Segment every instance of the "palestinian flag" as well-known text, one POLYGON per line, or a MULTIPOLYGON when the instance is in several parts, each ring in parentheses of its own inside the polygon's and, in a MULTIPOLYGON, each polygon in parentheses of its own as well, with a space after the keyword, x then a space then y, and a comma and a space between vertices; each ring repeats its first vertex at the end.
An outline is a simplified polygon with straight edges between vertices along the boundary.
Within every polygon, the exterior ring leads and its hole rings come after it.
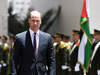
POLYGON ((78 54, 78 61, 86 71, 88 71, 89 63, 91 55, 91 48, 92 44, 90 32, 89 27, 89 15, 88 10, 89 12, 88 7, 88 0, 84 0, 82 11, 80 21, 80 25, 79 25, 81 29, 80 36, 80 42, 78 54))
POLYGON ((77 41, 73 47, 72 48, 70 52, 70 57, 71 55, 77 46, 79 45, 80 41, 77 41))

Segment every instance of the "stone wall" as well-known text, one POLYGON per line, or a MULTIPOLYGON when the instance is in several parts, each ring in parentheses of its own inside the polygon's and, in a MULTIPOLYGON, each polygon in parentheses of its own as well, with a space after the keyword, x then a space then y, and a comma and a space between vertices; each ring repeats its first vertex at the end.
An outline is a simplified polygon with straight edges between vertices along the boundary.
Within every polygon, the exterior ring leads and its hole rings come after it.
POLYGON ((4 35, 7 36, 8 34, 8 23, 7 12, 8 14, 7 7, 7 0, 0 0, 0 36, 4 35))

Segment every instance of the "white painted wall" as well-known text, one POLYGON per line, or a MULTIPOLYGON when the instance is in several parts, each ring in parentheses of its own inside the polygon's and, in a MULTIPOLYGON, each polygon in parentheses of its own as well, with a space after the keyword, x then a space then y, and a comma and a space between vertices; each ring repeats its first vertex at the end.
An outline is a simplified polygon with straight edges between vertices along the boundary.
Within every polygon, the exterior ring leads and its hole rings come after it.
POLYGON ((7 11, 8 13, 7 8, 7 0, 0 0, 0 36, 4 35, 7 36, 8 34, 8 24, 7 21, 8 23, 7 15, 7 11))
MULTIPOLYGON (((72 38, 72 30, 75 29, 80 30, 79 25, 81 13, 83 4, 83 0, 32 0, 32 2, 31 6, 35 8, 35 9, 39 11, 43 14, 48 10, 52 8, 53 8, 57 9, 58 5, 61 5, 62 7, 61 13, 59 19, 60 20, 57 20, 53 26, 49 29, 48 33, 55 34, 56 32, 60 32, 66 34, 66 35, 70 35, 72 38)), ((90 32, 93 33, 94 33, 94 29, 96 29, 100 30, 99 24, 100 20, 100 8, 99 10, 100 4, 100 0, 94 0, 96 1, 92 0, 89 0, 90 16, 89 22, 90 26, 90 32)))
POLYGON ((39 1, 32 0, 33 2, 32 3, 32 7, 35 7, 33 8, 39 11, 43 14, 44 13, 48 10, 52 8, 53 8, 57 9, 60 4, 62 8, 61 11, 61 13, 59 19, 60 20, 57 20, 55 24, 54 23, 54 27, 53 25, 49 30, 48 33, 55 34, 57 32, 63 33, 63 34, 67 35, 72 36, 72 30, 75 29, 80 30, 79 25, 80 18, 81 12, 83 1, 84 0, 37 0, 39 1))
POLYGON ((97 0, 93 1, 95 0, 90 0, 90 29, 91 33, 94 33, 94 29, 96 29, 100 30, 100 0, 97 0))

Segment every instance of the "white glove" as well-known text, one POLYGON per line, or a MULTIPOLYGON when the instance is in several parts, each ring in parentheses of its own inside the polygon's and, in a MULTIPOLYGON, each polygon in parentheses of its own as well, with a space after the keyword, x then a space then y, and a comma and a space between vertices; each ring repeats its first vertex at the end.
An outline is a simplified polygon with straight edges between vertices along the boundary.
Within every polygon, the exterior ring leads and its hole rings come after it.
POLYGON ((69 66, 63 65, 60 67, 64 70, 68 68, 69 68, 69 66))
POLYGON ((48 66, 46 66, 47 71, 48 70, 48 66))
POLYGON ((97 75, 100 75, 100 70, 97 70, 97 75))
POLYGON ((70 72, 71 70, 70 66, 68 71, 70 72))
POLYGON ((5 63, 3 63, 4 68, 6 66, 8 65, 5 63))
POLYGON ((1 63, 0 65, 0 69, 2 67, 1 63))
POLYGON ((79 71, 81 69, 79 68, 80 64, 78 63, 76 63, 76 65, 74 69, 74 71, 79 71))
POLYGON ((2 66, 0 63, 0 70, 2 66))

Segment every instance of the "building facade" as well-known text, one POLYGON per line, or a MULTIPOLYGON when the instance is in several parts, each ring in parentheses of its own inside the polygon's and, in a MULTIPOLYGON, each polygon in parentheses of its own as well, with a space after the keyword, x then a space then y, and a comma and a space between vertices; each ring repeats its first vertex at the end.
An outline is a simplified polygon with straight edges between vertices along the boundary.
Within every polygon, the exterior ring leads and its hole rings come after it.
POLYGON ((19 18, 24 19, 27 15, 28 11, 30 10, 31 0, 8 0, 8 7, 11 6, 13 7, 13 11, 12 14, 18 14, 18 17, 21 17, 19 18))

